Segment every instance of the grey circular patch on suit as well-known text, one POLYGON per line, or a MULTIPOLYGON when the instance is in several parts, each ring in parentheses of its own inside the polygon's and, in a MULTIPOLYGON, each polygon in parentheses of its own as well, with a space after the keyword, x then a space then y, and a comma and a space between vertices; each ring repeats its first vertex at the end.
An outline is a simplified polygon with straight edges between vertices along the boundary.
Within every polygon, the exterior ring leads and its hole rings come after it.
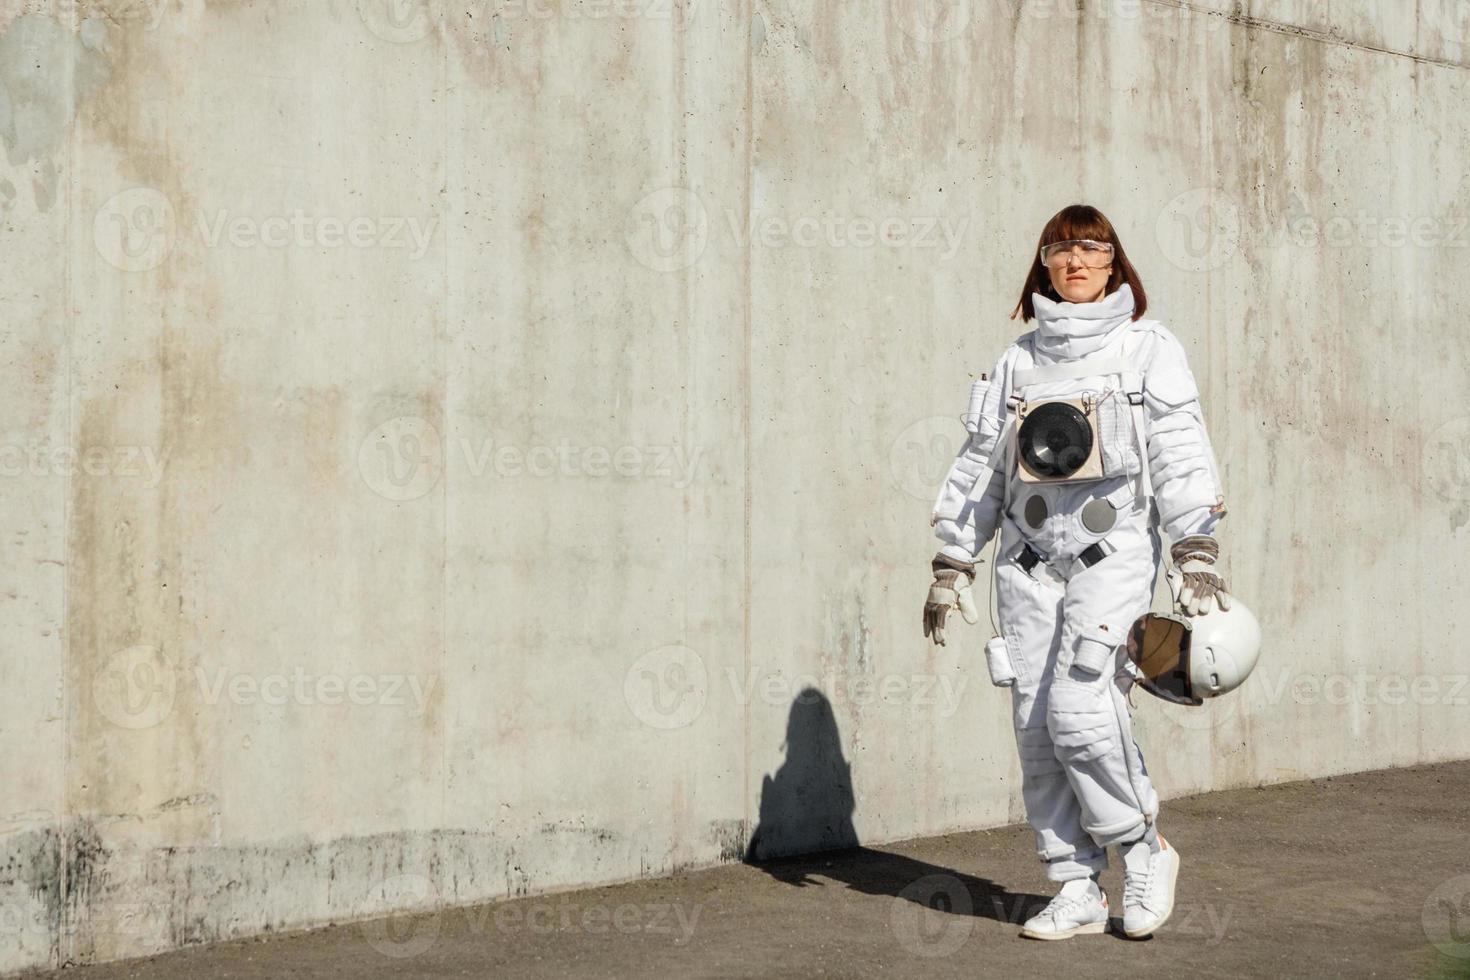
POLYGON ((1025 502, 1024 516, 1027 523, 1033 528, 1040 528, 1048 515, 1048 510, 1044 497, 1034 494, 1025 502))
POLYGON ((1111 529, 1116 521, 1116 511, 1108 500, 1100 498, 1091 501, 1084 506, 1081 512, 1081 521, 1086 529, 1094 533, 1102 533, 1111 529))

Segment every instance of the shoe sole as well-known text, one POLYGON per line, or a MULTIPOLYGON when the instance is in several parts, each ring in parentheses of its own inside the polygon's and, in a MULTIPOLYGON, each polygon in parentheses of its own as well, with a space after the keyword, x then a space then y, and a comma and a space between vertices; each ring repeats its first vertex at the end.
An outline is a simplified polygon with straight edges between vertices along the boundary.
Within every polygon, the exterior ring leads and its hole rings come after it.
POLYGON ((1035 932, 1023 928, 1020 934, 1022 937, 1040 940, 1061 940, 1070 938, 1077 935, 1094 934, 1100 934, 1104 932, 1106 923, 1099 922, 1080 925, 1069 930, 1060 932, 1035 932))
POLYGON ((1124 929, 1124 935, 1131 939, 1147 938, 1164 925, 1172 914, 1176 892, 1177 876, 1181 862, 1178 852, 1170 844, 1170 849, 1174 851, 1174 859, 1172 863, 1170 887, 1170 903, 1159 919, 1145 930, 1131 931, 1124 929))

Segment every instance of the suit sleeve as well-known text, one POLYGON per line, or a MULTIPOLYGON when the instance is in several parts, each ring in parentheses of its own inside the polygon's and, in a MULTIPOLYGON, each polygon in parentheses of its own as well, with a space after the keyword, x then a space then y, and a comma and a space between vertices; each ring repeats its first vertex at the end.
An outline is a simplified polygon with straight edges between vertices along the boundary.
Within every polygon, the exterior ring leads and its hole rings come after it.
POLYGON ((1198 388, 1181 343, 1171 335, 1161 335, 1148 365, 1144 382, 1148 461, 1160 522, 1172 541, 1191 534, 1211 534, 1224 514, 1223 491, 1203 415, 1198 388))
POLYGON ((974 562, 991 538, 1000 519, 1006 475, 1001 464, 1004 449, 999 440, 1006 419, 1010 356, 1008 352, 1001 357, 990 375, 990 385, 970 430, 971 419, 966 419, 969 437, 950 468, 940 489, 932 523, 941 544, 940 553, 960 561, 974 562), (979 480, 986 480, 985 490, 974 501, 968 498, 979 480))

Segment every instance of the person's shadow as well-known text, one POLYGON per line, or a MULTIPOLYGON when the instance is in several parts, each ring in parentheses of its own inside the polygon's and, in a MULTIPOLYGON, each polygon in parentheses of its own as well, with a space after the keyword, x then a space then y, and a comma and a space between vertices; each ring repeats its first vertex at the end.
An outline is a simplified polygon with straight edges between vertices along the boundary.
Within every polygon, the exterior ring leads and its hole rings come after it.
POLYGON ((809 686, 795 697, 787 721, 784 762, 773 777, 768 774, 763 781, 757 825, 750 838, 743 860, 779 881, 798 887, 815 884, 814 873, 866 894, 900 898, 937 910, 1018 924, 1048 901, 1047 896, 1012 892, 991 880, 903 856, 861 847, 852 820, 855 804, 849 763, 845 760, 831 704, 821 692, 809 686))

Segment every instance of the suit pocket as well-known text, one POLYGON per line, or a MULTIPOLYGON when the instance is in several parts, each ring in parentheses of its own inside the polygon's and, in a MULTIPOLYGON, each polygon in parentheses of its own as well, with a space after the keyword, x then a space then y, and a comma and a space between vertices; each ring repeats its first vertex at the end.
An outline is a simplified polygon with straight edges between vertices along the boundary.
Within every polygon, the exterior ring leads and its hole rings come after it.
POLYGON ((1120 641, 1113 633, 1100 627, 1093 627, 1085 630, 1080 634, 1076 642, 1072 666, 1093 676, 1099 676, 1112 666, 1117 646, 1120 641))
POLYGON ((1097 425, 1103 476, 1112 477, 1136 474, 1140 467, 1132 407, 1125 392, 1115 389, 1110 391, 1099 401, 1097 425))
POLYGON ((1008 642, 1003 636, 991 637, 985 647, 986 662, 992 683, 996 686, 1006 687, 1014 684, 1019 679, 1010 655, 1008 642))

